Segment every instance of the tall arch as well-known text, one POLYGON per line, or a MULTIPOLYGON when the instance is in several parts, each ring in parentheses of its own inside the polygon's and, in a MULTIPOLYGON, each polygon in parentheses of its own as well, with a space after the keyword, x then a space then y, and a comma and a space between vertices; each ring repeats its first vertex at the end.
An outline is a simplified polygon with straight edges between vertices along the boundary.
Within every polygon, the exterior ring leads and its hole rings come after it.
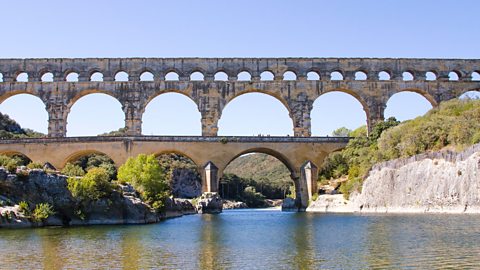
POLYGON ((396 93, 389 97, 386 106, 384 113, 384 118, 395 117, 397 120, 402 121, 408 120, 425 114, 429 110, 433 107, 437 105, 433 97, 429 97, 425 92, 414 89, 408 89, 396 93))
POLYGON ((167 93, 163 93, 151 99, 146 106, 142 116, 142 131, 144 135, 192 135, 197 136, 201 135, 201 113, 199 112, 197 104, 188 96, 175 92, 169 92, 167 93))
POLYGON ((2 100, 0 100, 0 112, 8 115, 14 120, 22 126, 22 128, 27 128, 46 134, 48 133, 48 121, 49 117, 44 102, 38 97, 30 93, 26 93, 21 91, 11 93, 2 100))
POLYGON ((69 113, 67 119, 67 136, 95 136, 106 133, 112 132, 124 127, 125 123, 125 115, 122 109, 122 105, 114 96, 96 90, 82 92, 72 99, 69 105, 69 113))
POLYGON ((293 135, 293 124, 287 104, 283 100, 268 93, 251 91, 237 95, 228 102, 223 110, 218 124, 219 130, 219 135, 237 135, 246 136, 269 135, 280 136, 293 135))
POLYGON ((355 95, 353 92, 346 90, 334 90, 321 95, 314 101, 312 110, 310 115, 311 123, 312 136, 331 136, 334 130, 343 127, 353 130, 367 123, 368 116, 368 108, 365 102, 360 97, 355 95))
POLYGON ((267 149, 250 149, 247 153, 237 156, 228 162, 224 169, 218 185, 220 194, 222 198, 231 199, 236 199, 235 196, 239 196, 245 189, 248 186, 254 187, 257 192, 261 193, 269 199, 284 199, 288 193, 295 195, 293 187, 298 180, 292 177, 294 172, 282 155, 267 149), (254 181, 244 182, 240 182, 239 179, 251 179, 254 181), (272 171, 275 171, 275 175, 272 175, 272 171), (280 161, 279 157, 284 159, 280 161), (265 185, 268 188, 264 189, 265 185))

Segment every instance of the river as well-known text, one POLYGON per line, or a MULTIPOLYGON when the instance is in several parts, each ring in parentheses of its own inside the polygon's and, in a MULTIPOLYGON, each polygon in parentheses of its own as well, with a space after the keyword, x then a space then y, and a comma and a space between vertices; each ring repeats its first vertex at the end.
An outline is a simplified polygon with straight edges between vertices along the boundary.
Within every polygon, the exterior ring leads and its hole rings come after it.
POLYGON ((314 269, 417 268, 429 269, 436 268, 471 268, 480 266, 480 215, 370 215, 302 213, 290 213, 272 210, 228 210, 219 215, 193 215, 169 220, 156 224, 146 225, 24 229, 16 230, 0 229, 0 269, 146 269, 150 268, 161 269, 314 269))

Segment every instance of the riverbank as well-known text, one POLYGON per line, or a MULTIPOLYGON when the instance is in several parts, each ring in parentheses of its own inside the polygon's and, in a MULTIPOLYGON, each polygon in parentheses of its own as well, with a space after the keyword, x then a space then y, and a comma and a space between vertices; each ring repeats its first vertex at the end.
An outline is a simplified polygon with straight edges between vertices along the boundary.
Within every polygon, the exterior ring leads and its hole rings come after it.
POLYGON ((10 174, 0 167, 0 228, 19 228, 32 227, 55 226, 102 225, 127 224, 142 224, 155 223, 168 218, 197 213, 196 207, 191 204, 189 200, 175 199, 167 199, 163 211, 156 211, 142 200, 131 185, 119 185, 109 196, 95 200, 81 200, 73 197, 69 189, 66 176, 55 174, 48 174, 41 169, 25 170, 20 170, 15 174, 10 174))
POLYGON ((372 168, 363 185, 361 193, 352 193, 349 200, 345 200, 342 195, 320 195, 306 210, 312 212, 375 213, 480 213, 480 144, 477 144, 459 153, 450 151, 431 152, 404 159, 398 159, 378 164, 372 168))

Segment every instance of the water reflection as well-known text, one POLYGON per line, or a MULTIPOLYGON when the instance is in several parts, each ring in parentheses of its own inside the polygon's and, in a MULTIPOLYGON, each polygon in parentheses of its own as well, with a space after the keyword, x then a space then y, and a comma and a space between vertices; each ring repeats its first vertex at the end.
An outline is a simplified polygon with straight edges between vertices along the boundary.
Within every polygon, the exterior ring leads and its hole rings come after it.
POLYGON ((294 222, 297 224, 294 226, 293 245, 295 254, 293 258, 291 267, 295 269, 317 269, 318 267, 316 258, 315 247, 312 242, 316 240, 313 221, 314 216, 312 215, 302 213, 294 214, 294 222))
POLYGON ((427 269, 462 268, 476 268, 480 263, 480 229, 477 225, 480 221, 480 215, 333 215, 301 213, 284 213, 276 211, 227 211, 219 215, 193 215, 145 226, 103 226, 14 230, 0 230, 0 268, 5 269, 288 269, 346 269, 423 268, 427 269))
POLYGON ((222 233, 221 229, 222 225, 222 218, 217 215, 211 215, 207 214, 202 216, 202 223, 200 228, 201 232, 200 243, 200 248, 198 253, 199 257, 198 257, 200 269, 210 270, 211 269, 228 269, 226 262, 226 258, 222 258, 221 246, 222 240, 222 233))

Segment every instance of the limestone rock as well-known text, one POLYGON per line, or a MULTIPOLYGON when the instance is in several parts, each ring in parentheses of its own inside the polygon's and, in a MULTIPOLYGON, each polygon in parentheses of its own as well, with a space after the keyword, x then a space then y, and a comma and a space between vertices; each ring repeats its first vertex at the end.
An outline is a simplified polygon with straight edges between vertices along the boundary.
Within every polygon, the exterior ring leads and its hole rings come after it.
POLYGON ((223 209, 241 209, 248 208, 247 204, 243 202, 239 201, 223 200, 223 209))
POLYGON ((217 192, 207 192, 202 194, 202 195, 199 199, 196 206, 197 212, 199 213, 206 214, 204 213, 215 214, 220 213, 222 212, 223 204, 222 200, 217 192))

